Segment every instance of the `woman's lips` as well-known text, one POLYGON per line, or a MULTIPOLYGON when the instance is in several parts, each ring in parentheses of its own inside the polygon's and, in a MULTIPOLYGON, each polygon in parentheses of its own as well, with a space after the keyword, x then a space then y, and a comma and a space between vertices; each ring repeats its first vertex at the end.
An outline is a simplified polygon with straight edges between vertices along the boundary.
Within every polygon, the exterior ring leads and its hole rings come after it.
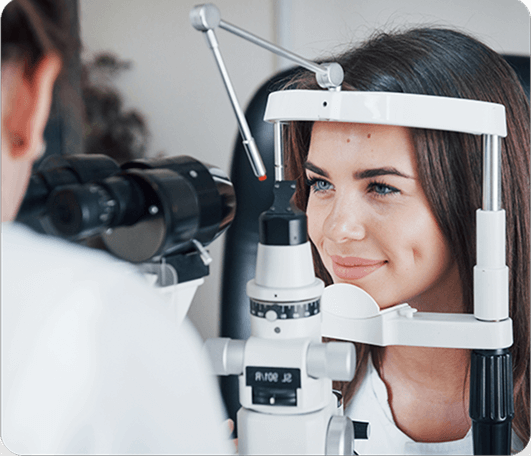
POLYGON ((334 274, 341 279, 348 280, 355 280, 363 278, 375 271, 385 264, 387 261, 371 260, 354 257, 331 256, 334 274))

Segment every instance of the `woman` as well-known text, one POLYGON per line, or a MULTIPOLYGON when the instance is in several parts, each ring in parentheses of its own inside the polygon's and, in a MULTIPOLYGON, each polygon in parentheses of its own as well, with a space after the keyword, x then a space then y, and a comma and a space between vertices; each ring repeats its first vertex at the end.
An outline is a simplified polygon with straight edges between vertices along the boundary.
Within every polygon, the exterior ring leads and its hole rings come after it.
POLYGON ((43 133, 48 117, 54 85, 64 63, 76 49, 64 3, 59 0, 13 0, 2 13, 2 150, 1 347, 1 433, 3 444, 15 454, 227 454, 235 451, 222 427, 223 408, 219 392, 201 351, 200 339, 188 321, 177 327, 164 302, 135 270, 103 253, 35 233, 13 221, 27 186, 32 165, 43 149, 43 133))
MULTIPOLYGON (((471 313, 473 309, 472 276, 475 259, 475 210, 481 207, 482 152, 481 137, 457 133, 386 126, 316 122, 292 122, 287 131, 288 166, 292 178, 298 181, 297 204, 307 212, 316 270, 325 283, 344 282, 355 284, 369 292, 382 308, 405 302, 422 311, 471 313)), ((513 361, 515 417, 513 421, 513 448, 522 449, 529 437, 529 103, 514 72, 499 55, 473 38, 451 30, 427 28, 392 34, 382 33, 336 59, 346 72, 342 90, 399 92, 472 99, 505 104, 509 136, 502 141, 502 204, 507 216, 507 264, 510 270, 510 315, 513 320, 514 343, 511 349, 513 361)), ((468 405, 470 352, 463 350, 392 346, 384 348, 357 344, 357 374, 352 382, 339 385, 345 399, 346 411, 352 418, 372 420, 373 438, 355 445, 359 454, 416 453, 461 454, 472 451, 468 405)), ((297 89, 319 89, 312 74, 302 73, 295 80, 297 89)))

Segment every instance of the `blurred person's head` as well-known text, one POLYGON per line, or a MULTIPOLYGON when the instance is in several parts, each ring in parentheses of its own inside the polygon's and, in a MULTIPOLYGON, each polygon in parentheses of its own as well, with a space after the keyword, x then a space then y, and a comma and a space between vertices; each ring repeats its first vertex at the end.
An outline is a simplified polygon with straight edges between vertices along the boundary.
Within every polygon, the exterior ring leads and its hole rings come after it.
POLYGON ((45 149, 43 135, 50 111, 54 85, 63 67, 77 47, 78 40, 71 35, 68 10, 62 0, 13 0, 4 9, 1 19, 1 36, 2 140, 2 184, 2 222, 14 219, 26 189, 32 165, 45 149))

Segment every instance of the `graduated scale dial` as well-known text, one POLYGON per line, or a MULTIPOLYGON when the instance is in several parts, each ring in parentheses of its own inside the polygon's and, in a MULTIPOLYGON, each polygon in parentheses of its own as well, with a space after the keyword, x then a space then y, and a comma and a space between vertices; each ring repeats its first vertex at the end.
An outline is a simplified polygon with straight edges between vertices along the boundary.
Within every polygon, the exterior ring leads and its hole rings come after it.
POLYGON ((310 317, 319 314, 320 310, 320 299, 305 302, 287 303, 278 303, 274 304, 261 302, 250 299, 250 307, 251 315, 271 321, 297 319, 310 317))

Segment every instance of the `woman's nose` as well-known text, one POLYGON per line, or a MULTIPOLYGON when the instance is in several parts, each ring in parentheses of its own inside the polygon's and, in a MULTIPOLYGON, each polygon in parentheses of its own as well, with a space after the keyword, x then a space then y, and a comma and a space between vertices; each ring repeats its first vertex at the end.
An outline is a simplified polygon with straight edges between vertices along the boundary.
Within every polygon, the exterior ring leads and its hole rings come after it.
POLYGON ((334 203, 332 209, 324 221, 323 230, 325 236, 335 243, 344 243, 350 241, 356 241, 363 240, 366 235, 366 225, 362 209, 358 205, 338 199, 334 203))

